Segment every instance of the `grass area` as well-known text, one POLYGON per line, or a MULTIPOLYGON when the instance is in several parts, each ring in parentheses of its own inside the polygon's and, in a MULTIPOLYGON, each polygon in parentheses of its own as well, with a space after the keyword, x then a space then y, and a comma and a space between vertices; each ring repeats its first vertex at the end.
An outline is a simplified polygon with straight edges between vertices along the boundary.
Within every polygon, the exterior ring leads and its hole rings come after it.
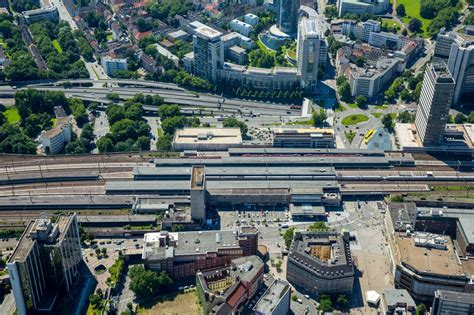
POLYGON ((390 115, 391 115, 393 120, 395 120, 397 118, 398 114, 396 113, 390 113, 390 115))
POLYGON ((391 27, 395 26, 397 29, 397 33, 401 33, 401 24, 396 21, 392 19, 382 18, 382 25, 385 24, 390 27, 391 27))
POLYGON ((314 124, 314 122, 312 118, 311 118, 307 120, 302 120, 289 122, 286 124, 291 125, 308 125, 313 126, 314 124))
POLYGON ((291 59, 296 60, 296 52, 292 50, 288 50, 286 51, 288 55, 291 59))
POLYGON ((406 16, 400 19, 408 25, 411 19, 411 18, 415 18, 419 19, 422 23, 423 36, 426 37, 428 36, 426 30, 430 23, 430 20, 422 18, 420 14, 420 0, 397 0, 397 6, 400 4, 404 4, 406 12, 406 16))
POLYGON ((20 122, 21 118, 19 114, 17 109, 14 107, 12 107, 3 112, 4 115, 8 122, 8 123, 13 124, 20 122))
POLYGON ((112 34, 108 34, 106 38, 107 40, 108 41, 112 41, 114 39, 112 34))
POLYGON ((354 114, 352 115, 347 116, 342 120, 342 124, 345 125, 345 126, 358 124, 369 120, 369 117, 366 116, 361 114, 354 114))
POLYGON ((163 136, 163 131, 161 127, 158 127, 157 132, 158 138, 164 137, 163 136))
POLYGON ((260 38, 257 40, 257 44, 259 48, 263 51, 267 53, 273 57, 276 53, 276 51, 274 51, 268 48, 261 42, 260 38))
MULTIPOLYGON (((92 304, 90 304, 87 310, 86 315, 101 315, 102 313, 102 309, 99 309, 101 310, 95 308, 92 304)), ((105 304, 105 301, 104 302, 105 304)))
POLYGON ((373 113, 371 114, 376 118, 381 118, 382 117, 382 113, 378 112, 373 113))
POLYGON ((384 110, 389 108, 389 105, 380 105, 378 106, 374 106, 375 109, 380 110, 384 110))
POLYGON ((51 117, 51 122, 53 126, 55 126, 57 121, 57 118, 53 117, 52 119, 51 117))
POLYGON ((151 303, 141 304, 136 314, 152 315, 153 314, 168 315, 172 315, 179 314, 177 315, 194 314, 203 314, 203 311, 199 303, 197 295, 195 291, 181 294, 172 294, 165 296, 160 297, 156 299, 148 301, 151 303))
POLYGON ((355 103, 348 103, 348 105, 349 107, 354 109, 358 109, 360 107, 355 103))
POLYGON ((436 191, 474 191, 474 185, 460 185, 456 186, 456 185, 454 186, 435 186, 431 187, 431 190, 436 191))
POLYGON ((342 105, 343 104, 337 103, 336 104, 333 108, 334 111, 337 112, 342 112, 348 109, 342 105))
POLYGON ((352 143, 356 135, 356 133, 352 131, 348 131, 350 132, 345 132, 345 135, 347 139, 350 142, 348 143, 352 143))
POLYGON ((124 260, 119 258, 114 263, 109 269, 110 276, 107 280, 107 282, 113 286, 117 283, 118 279, 119 279, 124 267, 124 260))
POLYGON ((52 43, 54 47, 57 51, 58 53, 62 53, 63 50, 62 49, 57 39, 56 39, 52 41, 52 43))

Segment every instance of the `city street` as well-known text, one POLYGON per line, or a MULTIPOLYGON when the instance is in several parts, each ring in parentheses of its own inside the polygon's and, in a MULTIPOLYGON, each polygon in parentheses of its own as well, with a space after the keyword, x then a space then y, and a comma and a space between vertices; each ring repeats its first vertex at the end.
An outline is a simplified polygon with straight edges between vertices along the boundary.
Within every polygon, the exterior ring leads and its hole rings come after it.
MULTIPOLYGON (((98 139, 108 133, 110 128, 108 120, 105 111, 98 111, 98 113, 96 117, 95 118, 94 127, 95 143, 97 143, 98 139)), ((97 149, 93 149, 95 150, 97 151, 97 149)), ((95 153, 97 153, 96 152, 92 152, 95 153)))
POLYGON ((144 117, 150 127, 150 131, 152 138, 151 136, 150 143, 150 150, 156 150, 156 143, 159 137, 158 132, 158 126, 159 128, 158 122, 159 118, 155 116, 146 116, 148 117, 144 117))

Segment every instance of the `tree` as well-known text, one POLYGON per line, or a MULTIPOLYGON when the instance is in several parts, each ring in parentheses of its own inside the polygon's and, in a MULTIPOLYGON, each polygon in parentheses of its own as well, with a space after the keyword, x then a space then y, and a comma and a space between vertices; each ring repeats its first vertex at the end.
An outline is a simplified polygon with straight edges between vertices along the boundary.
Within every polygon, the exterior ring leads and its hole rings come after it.
POLYGON ((113 141, 109 138, 111 137, 104 136, 100 138, 99 138, 97 142, 97 147, 100 153, 105 153, 114 152, 114 146, 113 141))
POLYGON ((285 242, 285 246, 288 248, 291 244, 294 234, 295 229, 296 228, 292 227, 286 230, 283 236, 285 242))
POLYGON ((247 126, 244 122, 240 121, 233 117, 229 117, 223 120, 223 127, 228 128, 232 127, 236 127, 240 128, 241 133, 243 137, 245 137, 248 131, 248 127, 247 126))
POLYGON ((159 107, 158 112, 158 116, 163 120, 170 117, 179 116, 181 115, 179 106, 177 105, 163 105, 159 107))
POLYGON ((339 295, 338 294, 336 301, 338 305, 344 308, 345 307, 349 304, 349 300, 347 296, 343 294, 339 295))
POLYGON ((147 298, 155 296, 159 293, 165 288, 170 286, 173 282, 166 272, 162 272, 159 274, 153 271, 145 269, 143 266, 135 266, 131 268, 129 273, 131 282, 130 283, 130 288, 135 294, 138 299, 147 298))
POLYGON ((399 4, 396 8, 396 12, 398 16, 403 17, 406 15, 406 12, 404 4, 399 4))
POLYGON ((402 123, 413 123, 415 119, 415 115, 414 115, 407 111, 404 111, 398 114, 400 115, 397 116, 397 120, 402 123))
POLYGON ((329 229, 329 227, 323 222, 316 222, 314 223, 308 227, 308 231, 318 232, 323 231, 328 231, 329 229))
POLYGON ((112 101, 113 102, 118 102, 120 99, 120 97, 118 93, 108 93, 107 95, 106 93, 106 98, 112 101))
POLYGON ((328 295, 322 295, 320 299, 320 303, 317 309, 323 312, 331 312, 333 309, 331 297, 328 295))
POLYGON ((391 114, 385 114, 382 119, 382 122, 385 128, 390 131, 393 129, 393 118, 391 114))
POLYGON ((172 146, 172 135, 165 135, 163 136, 158 138, 158 139, 156 143, 156 149, 159 151, 167 151, 171 150, 172 146))
POLYGON ((464 124, 467 120, 467 116, 461 113, 457 113, 454 118, 454 122, 457 124, 464 124))
POLYGON ((163 130, 166 134, 173 135, 176 130, 177 129, 181 129, 186 125, 187 121, 186 117, 182 116, 174 116, 172 117, 166 118, 166 119, 162 121, 161 126, 163 130))
POLYGON ((365 106, 367 104, 367 100, 368 101, 366 97, 362 95, 359 95, 355 97, 355 101, 358 106, 361 107, 365 106))
POLYGON ((419 19, 415 18, 412 18, 409 23, 408 28, 411 32, 416 33, 420 32, 422 27, 422 23, 419 19))
POLYGON ((324 109, 320 109, 318 113, 318 111, 313 111, 312 115, 313 123, 314 126, 322 126, 325 122, 327 118, 327 117, 326 113, 324 109))
POLYGON ((426 314, 427 310, 426 306, 422 303, 420 304, 418 304, 416 308, 416 315, 422 315, 426 314))
POLYGON ((350 101, 351 97, 352 97, 350 84, 347 81, 343 83, 338 87, 338 93, 340 97, 342 100, 347 102, 350 101))
POLYGON ((298 296, 295 294, 293 294, 292 297, 292 301, 295 302, 298 300, 298 296))

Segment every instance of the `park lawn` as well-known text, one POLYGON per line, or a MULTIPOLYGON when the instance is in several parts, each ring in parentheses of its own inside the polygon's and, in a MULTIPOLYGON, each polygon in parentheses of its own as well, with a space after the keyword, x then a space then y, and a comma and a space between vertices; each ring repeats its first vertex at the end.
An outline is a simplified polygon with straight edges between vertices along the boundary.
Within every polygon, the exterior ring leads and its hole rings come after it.
POLYGON ((419 19, 422 23, 423 36, 426 37, 428 36, 426 31, 428 26, 429 25, 431 20, 421 17, 420 12, 420 0, 396 0, 397 6, 400 4, 404 4, 406 13, 406 17, 401 17, 401 21, 402 20, 408 25, 411 19, 411 18, 415 18, 419 19))
POLYGON ((348 105, 349 107, 354 109, 358 109, 360 107, 355 103, 348 103, 348 105))
POLYGON ((182 315, 193 314, 200 315, 204 313, 199 303, 196 291, 186 293, 178 294, 173 294, 163 297, 158 298, 156 303, 149 307, 145 307, 141 305, 138 310, 137 314, 152 315, 156 314, 165 315, 182 315))
POLYGON ((397 33, 401 33, 401 24, 392 19, 382 18, 382 24, 387 24, 389 26, 393 26, 394 24, 396 25, 398 30, 397 33))
POLYGON ((383 113, 377 112, 371 114, 376 118, 381 118, 382 114, 383 113))
POLYGON ((369 120, 369 117, 365 116, 367 115, 357 114, 347 115, 342 121, 342 124, 346 126, 353 125, 364 122, 369 120))
POLYGON ((342 105, 343 104, 337 103, 333 108, 334 111, 337 112, 342 112, 348 109, 342 105))
POLYGON ((345 135, 347 139, 350 142, 348 143, 352 143, 356 135, 356 133, 352 131, 348 131, 350 132, 345 132, 345 135))
POLYGON ((8 109, 4 112, 3 113, 8 122, 8 123, 13 124, 20 122, 21 118, 19 114, 17 109, 14 107, 8 109))
POLYGON ((62 49, 57 39, 54 39, 52 42, 52 43, 54 47, 57 51, 58 53, 62 53, 63 50, 62 49))

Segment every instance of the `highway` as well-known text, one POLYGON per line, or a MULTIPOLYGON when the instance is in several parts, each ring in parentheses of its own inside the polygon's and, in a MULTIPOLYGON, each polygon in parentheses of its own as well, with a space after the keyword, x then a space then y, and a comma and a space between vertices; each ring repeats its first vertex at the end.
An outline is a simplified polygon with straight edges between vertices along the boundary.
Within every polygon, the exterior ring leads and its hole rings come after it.
MULTIPOLYGON (((14 97, 15 91, 31 87, 39 90, 48 91, 57 91, 64 92, 67 98, 73 97, 88 101, 94 101, 102 103, 111 103, 106 94, 117 93, 123 99, 131 98, 135 95, 141 93, 145 95, 158 95, 164 98, 165 103, 181 105, 183 108, 202 109, 234 113, 243 113, 260 112, 269 115, 289 115, 300 116, 300 110, 293 110, 289 104, 280 104, 233 98, 227 98, 212 94, 187 91, 176 87, 177 86, 151 83, 150 87, 105 87, 101 86, 64 88, 62 85, 56 85, 36 84, 16 87, 10 86, 0 86, 0 94, 4 97, 14 97)), ((147 111, 156 112, 158 107, 146 105, 142 107, 147 111)), ((101 82, 115 84, 119 82, 125 82, 120 80, 100 80, 96 82, 101 82)), ((91 82, 87 80, 81 80, 78 82, 91 82)))

